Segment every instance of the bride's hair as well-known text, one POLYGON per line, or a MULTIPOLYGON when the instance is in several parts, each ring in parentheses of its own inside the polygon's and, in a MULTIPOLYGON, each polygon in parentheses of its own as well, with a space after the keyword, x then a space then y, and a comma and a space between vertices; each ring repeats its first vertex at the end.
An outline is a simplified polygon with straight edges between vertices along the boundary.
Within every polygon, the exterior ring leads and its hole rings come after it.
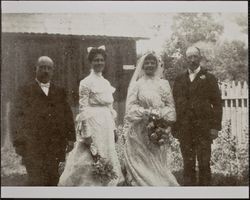
POLYGON ((145 53, 142 57, 141 56, 137 62, 136 68, 133 74, 129 84, 127 94, 126 107, 126 111, 127 113, 127 108, 129 103, 128 102, 128 98, 133 90, 134 87, 136 83, 140 78, 144 76, 145 73, 143 69, 143 66, 146 59, 154 59, 156 61, 157 65, 157 69, 154 76, 157 77, 161 78, 163 75, 163 71, 160 60, 159 59, 155 54, 155 53, 145 53))
POLYGON ((153 55, 153 54, 149 54, 145 57, 144 61, 145 63, 145 60, 155 60, 158 65, 158 60, 157 60, 156 56, 153 55))

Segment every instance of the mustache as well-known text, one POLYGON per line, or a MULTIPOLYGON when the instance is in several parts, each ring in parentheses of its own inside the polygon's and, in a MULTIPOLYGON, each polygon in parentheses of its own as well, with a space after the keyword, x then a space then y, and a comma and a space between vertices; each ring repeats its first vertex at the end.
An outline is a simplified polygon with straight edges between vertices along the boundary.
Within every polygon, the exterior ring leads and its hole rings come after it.
POLYGON ((36 75, 41 78, 45 78, 49 77, 49 73, 47 72, 42 72, 36 75))

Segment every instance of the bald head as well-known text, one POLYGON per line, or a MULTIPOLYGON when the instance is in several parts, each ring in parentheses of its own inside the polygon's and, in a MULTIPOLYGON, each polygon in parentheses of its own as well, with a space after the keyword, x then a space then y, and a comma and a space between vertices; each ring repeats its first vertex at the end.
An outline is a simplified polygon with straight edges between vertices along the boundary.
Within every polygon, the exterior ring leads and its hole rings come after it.
POLYGON ((54 68, 54 64, 51 58, 50 58, 46 56, 40 56, 37 62, 36 69, 36 76, 37 80, 43 83, 46 83, 50 81, 53 75, 54 68))
POLYGON ((38 68, 40 66, 48 66, 53 67, 54 65, 54 61, 53 63, 52 59, 47 56, 42 56, 38 58, 37 64, 38 68))
POLYGON ((197 47, 188 47, 188 49, 186 51, 186 56, 188 57, 194 55, 201 56, 200 51, 201 50, 197 47))
POLYGON ((193 71, 199 67, 201 59, 201 56, 200 49, 196 47, 189 47, 186 51, 186 57, 188 64, 188 68, 192 71, 193 71))

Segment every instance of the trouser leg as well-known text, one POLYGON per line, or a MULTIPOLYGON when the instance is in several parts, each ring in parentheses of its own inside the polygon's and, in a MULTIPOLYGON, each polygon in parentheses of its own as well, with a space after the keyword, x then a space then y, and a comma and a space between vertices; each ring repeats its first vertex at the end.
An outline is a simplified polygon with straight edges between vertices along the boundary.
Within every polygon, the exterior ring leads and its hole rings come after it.
POLYGON ((211 154, 211 143, 207 141, 200 141, 197 145, 197 155, 199 167, 199 185, 204 186, 206 186, 211 185, 211 170, 210 166, 211 154))
POLYGON ((58 182, 59 178, 58 167, 58 161, 54 158, 41 158, 41 157, 36 159, 34 158, 28 158, 24 159, 24 164, 25 164, 28 176, 28 186, 56 186, 58 182))
POLYGON ((59 179, 58 167, 59 163, 55 158, 49 158, 47 159, 46 159, 44 167, 44 171, 45 183, 47 186, 57 186, 59 179))
POLYGON ((184 185, 187 186, 191 186, 196 185, 196 174, 195 169, 196 157, 194 145, 193 146, 192 140, 189 142, 184 142, 184 141, 180 143, 180 146, 183 159, 184 167, 183 177, 184 179, 184 185))
POLYGON ((45 181, 43 176, 41 175, 43 174, 42 163, 40 159, 35 160, 35 158, 23 158, 26 169, 28 177, 28 186, 41 186, 45 185, 45 181))

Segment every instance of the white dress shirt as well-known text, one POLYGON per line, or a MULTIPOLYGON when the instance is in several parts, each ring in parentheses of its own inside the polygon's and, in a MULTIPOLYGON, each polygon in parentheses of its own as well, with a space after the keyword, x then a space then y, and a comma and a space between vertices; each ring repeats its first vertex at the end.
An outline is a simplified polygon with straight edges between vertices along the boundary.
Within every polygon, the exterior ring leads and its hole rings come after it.
POLYGON ((44 93, 45 93, 46 96, 48 96, 50 84, 50 82, 46 83, 45 84, 40 82, 36 79, 36 80, 44 93))
POLYGON ((201 69, 200 66, 196 69, 197 70, 192 71, 189 69, 188 69, 190 81, 193 82, 193 81, 201 69))

